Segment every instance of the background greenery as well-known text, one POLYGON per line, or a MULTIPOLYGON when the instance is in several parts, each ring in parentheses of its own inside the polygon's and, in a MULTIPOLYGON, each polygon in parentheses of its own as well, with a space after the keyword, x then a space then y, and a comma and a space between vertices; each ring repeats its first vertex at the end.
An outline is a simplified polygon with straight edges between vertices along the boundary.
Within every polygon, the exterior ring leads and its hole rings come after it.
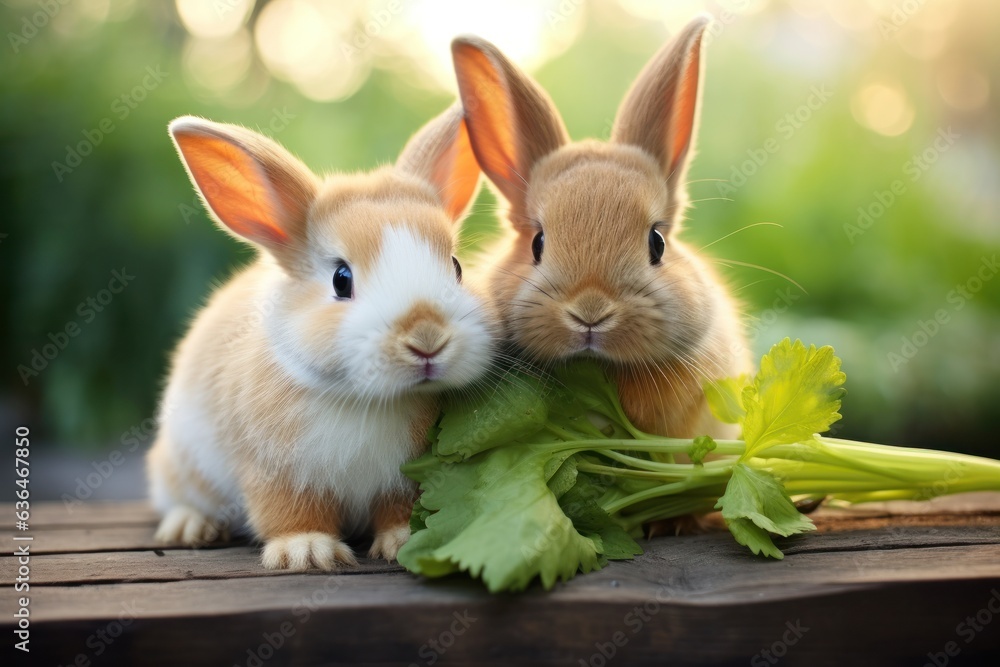
MULTIPOLYGON (((35 2, 10 0, 2 10, 6 49, 0 67, 0 194, 4 212, 0 230, 0 413, 4 422, 32 424, 37 437, 67 448, 104 447, 152 416, 169 353, 207 292, 250 254, 212 226, 197 202, 165 131, 169 119, 187 113, 248 125, 273 135, 317 171, 365 169, 392 160, 411 132, 454 99, 447 71, 447 43, 455 33, 478 31, 530 67, 560 107, 573 137, 607 136, 616 106, 636 73, 668 36, 698 10, 716 16, 707 64, 699 153, 690 175, 693 199, 685 238, 713 255, 745 303, 757 352, 786 335, 837 347, 849 377, 841 436, 1000 455, 1000 278, 989 281, 959 310, 947 296, 996 254, 1000 232, 1000 43, 995 40, 1000 11, 990 0, 933 0, 891 3, 872 0, 681 2, 635 0, 487 3, 422 0, 222 2, 151 2, 96 0, 35 2), (26 385, 17 369, 71 321, 81 332, 26 385), (61 180, 52 167, 107 117, 115 127, 61 180), (121 267, 136 278, 87 323, 77 305, 98 294, 121 267), (907 189, 858 237, 845 230, 897 178, 907 189), (949 318, 910 361, 893 364, 890 357, 942 308, 949 318), (915 182, 906 165, 948 127, 959 136, 915 182), (832 93, 789 137, 777 124, 807 101, 814 86, 832 93), (147 66, 168 73, 124 118, 120 99, 143 82, 147 66), (734 172, 773 136, 780 147, 740 186, 734 172)), ((480 242, 496 230, 491 196, 485 193, 467 231, 480 242)))

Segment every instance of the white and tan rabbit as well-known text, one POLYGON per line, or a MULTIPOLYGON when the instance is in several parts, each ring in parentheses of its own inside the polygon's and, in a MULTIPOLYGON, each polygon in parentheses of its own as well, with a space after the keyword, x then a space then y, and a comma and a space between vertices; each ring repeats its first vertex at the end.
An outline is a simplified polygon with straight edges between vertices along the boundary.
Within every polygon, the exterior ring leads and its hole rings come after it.
POLYGON ((168 128, 193 183, 219 226, 259 248, 259 258, 215 292, 177 349, 161 409, 160 430, 148 458, 151 498, 163 518, 156 535, 162 541, 196 544, 219 538, 235 506, 253 535, 264 543, 262 561, 267 568, 327 568, 356 561, 343 537, 368 528, 375 534, 370 556, 393 559, 408 537, 414 486, 400 474, 399 465, 421 452, 440 391, 474 382, 489 364, 492 346, 489 321, 481 302, 461 284, 461 268, 453 256, 453 232, 477 189, 479 173, 457 104, 424 127, 405 148, 395 166, 360 175, 316 176, 276 142, 243 128, 182 116, 168 128))
POLYGON ((499 310, 504 336, 529 358, 546 365, 578 355, 591 355, 605 361, 618 386, 625 411, 640 429, 666 436, 733 435, 732 427, 717 422, 707 410, 702 383, 747 372, 751 366, 736 308, 723 283, 706 262, 676 237, 686 203, 685 176, 696 132, 701 71, 701 41, 708 20, 700 17, 689 24, 648 63, 619 108, 610 141, 570 142, 559 114, 545 91, 490 43, 474 37, 457 39, 452 43, 455 68, 473 150, 483 170, 509 204, 509 219, 514 231, 494 267, 488 268, 490 289, 499 310))

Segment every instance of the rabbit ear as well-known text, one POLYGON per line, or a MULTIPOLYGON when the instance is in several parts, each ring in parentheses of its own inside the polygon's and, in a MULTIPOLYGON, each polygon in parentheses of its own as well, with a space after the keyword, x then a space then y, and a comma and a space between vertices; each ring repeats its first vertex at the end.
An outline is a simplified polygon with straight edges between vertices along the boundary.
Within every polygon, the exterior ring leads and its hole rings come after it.
POLYGON ((452 52, 459 90, 473 150, 483 170, 515 210, 523 211, 528 181, 532 168, 538 160, 566 143, 568 137, 560 117, 549 97, 534 81, 513 64, 492 44, 476 37, 461 37, 452 42, 452 52))
POLYGON ((239 237, 264 247, 287 267, 306 242, 306 219, 317 190, 317 179, 302 163, 274 141, 244 128, 186 116, 170 122, 169 130, 192 181, 215 219, 227 230, 239 237))
POLYGON ((620 106, 612 133, 612 141, 641 147, 658 159, 670 186, 675 186, 682 178, 695 136, 701 75, 701 48, 703 34, 710 20, 708 16, 699 16, 693 20, 647 64, 620 106))
POLYGON ((444 207, 453 220, 459 221, 475 194, 479 181, 480 169, 473 154, 461 106, 455 104, 422 128, 406 145, 397 162, 397 169, 419 177, 431 183, 437 191, 444 207))

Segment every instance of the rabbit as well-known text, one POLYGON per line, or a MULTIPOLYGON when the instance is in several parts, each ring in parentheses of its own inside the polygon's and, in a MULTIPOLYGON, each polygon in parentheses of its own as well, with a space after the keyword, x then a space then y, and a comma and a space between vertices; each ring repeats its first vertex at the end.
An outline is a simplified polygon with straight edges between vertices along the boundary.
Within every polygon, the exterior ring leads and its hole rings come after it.
POLYGON ((649 433, 674 437, 735 437, 736 427, 716 421, 707 406, 703 383, 748 372, 751 366, 736 302, 705 259, 678 238, 681 216, 688 203, 684 178, 694 149, 701 82, 701 43, 709 18, 700 16, 690 23, 648 63, 620 105, 609 142, 590 140, 571 143, 558 112, 546 92, 491 44, 477 37, 458 37, 452 44, 454 66, 472 147, 481 168, 506 202, 512 229, 481 276, 498 306, 502 337, 528 359, 544 366, 581 355, 600 359, 618 387, 624 411, 637 427, 649 433))
POLYGON ((474 383, 487 368, 494 349, 493 326, 483 300, 462 284, 461 266, 453 255, 453 232, 477 190, 480 172, 470 148, 460 106, 454 105, 412 137, 395 164, 365 174, 318 177, 276 142, 244 128, 185 116, 170 122, 169 131, 193 184, 219 227, 259 249, 257 260, 218 289, 194 321, 175 353, 159 416, 159 431, 148 456, 149 495, 162 516, 156 539, 194 545, 225 537, 231 519, 263 544, 261 563, 268 569, 332 569, 357 562, 345 538, 365 529, 374 532, 369 557, 393 560, 409 535, 409 517, 417 490, 400 472, 400 465, 423 451, 441 391, 474 383))

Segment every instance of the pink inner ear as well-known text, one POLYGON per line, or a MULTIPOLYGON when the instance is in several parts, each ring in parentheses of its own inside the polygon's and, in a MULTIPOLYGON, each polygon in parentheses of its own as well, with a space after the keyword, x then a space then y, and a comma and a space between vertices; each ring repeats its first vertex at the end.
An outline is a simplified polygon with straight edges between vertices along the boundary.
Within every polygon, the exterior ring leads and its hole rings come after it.
POLYGON ((700 35, 691 46, 690 55, 681 77, 675 102, 671 129, 672 143, 670 154, 672 169, 676 166, 687 150, 692 137, 696 111, 700 70, 700 49, 701 39, 700 35))
POLYGON ((466 115, 470 120, 469 136, 484 171, 491 176, 514 184, 521 183, 521 177, 517 172, 517 146, 514 134, 515 121, 506 89, 495 67, 486 54, 468 44, 455 50, 456 69, 466 115))
POLYGON ((435 166, 433 180, 442 190, 441 195, 447 212, 453 220, 457 220, 465 209, 474 193, 478 182, 480 170, 471 146, 466 124, 463 119, 459 124, 453 145, 435 166))
POLYGON ((259 164, 243 149, 223 139, 205 134, 177 132, 175 137, 190 172, 208 204, 219 219, 235 233, 249 240, 268 245, 285 243, 289 236, 279 225, 281 213, 275 194, 259 164))

